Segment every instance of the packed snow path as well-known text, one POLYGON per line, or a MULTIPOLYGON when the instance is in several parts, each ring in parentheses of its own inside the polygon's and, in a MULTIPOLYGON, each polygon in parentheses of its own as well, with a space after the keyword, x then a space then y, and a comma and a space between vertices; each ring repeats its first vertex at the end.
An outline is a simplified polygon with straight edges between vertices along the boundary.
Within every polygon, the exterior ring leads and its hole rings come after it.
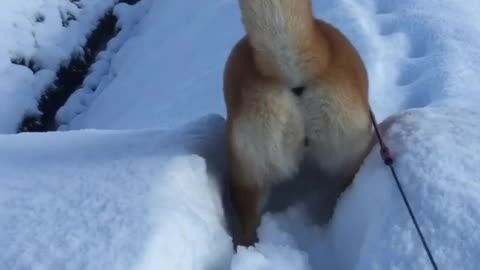
MULTIPOLYGON (((231 47, 243 33, 236 0, 210 0, 192 4, 186 0, 168 1, 144 0, 132 8, 122 4, 116 8, 123 29, 99 58, 83 86, 57 115, 64 132, 0 136, 0 246, 5 248, 0 254, 1 269, 341 269, 430 269, 426 256, 389 172, 382 164, 376 147, 365 162, 352 185, 339 200, 332 220, 324 225, 318 224, 316 213, 323 208, 306 199, 264 215, 259 231, 260 242, 254 247, 233 252, 222 200, 224 161, 223 149, 224 111, 221 77, 225 59, 231 47)), ((315 4, 316 14, 341 29, 359 50, 369 70, 371 104, 382 124, 383 133, 396 158, 396 168, 440 269, 475 269, 480 262, 480 168, 480 139, 480 117, 477 68, 480 63, 480 32, 477 15, 480 8, 478 1, 432 3, 425 0, 383 1, 342 0, 334 3, 317 0, 315 4)), ((302 175, 300 180, 315 179, 317 175, 302 175)), ((304 194, 299 191, 296 197, 302 199, 304 194)))

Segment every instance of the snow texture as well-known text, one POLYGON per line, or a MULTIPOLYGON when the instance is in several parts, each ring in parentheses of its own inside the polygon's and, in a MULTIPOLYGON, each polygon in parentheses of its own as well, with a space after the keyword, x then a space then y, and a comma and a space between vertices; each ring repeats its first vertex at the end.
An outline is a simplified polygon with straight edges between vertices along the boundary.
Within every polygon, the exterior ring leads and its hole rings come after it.
POLYGON ((61 65, 66 65, 72 55, 83 55, 82 47, 86 42, 86 37, 95 27, 98 21, 118 0, 80 0, 76 1, 64 0, 2 0, 0 11, 0 35, 5 38, 0 39, 0 133, 14 133, 25 115, 38 115, 37 101, 55 79, 55 74, 61 65))
POLYGON ((209 116, 176 131, 147 130, 118 132, 90 130, 86 131, 50 133, 39 136, 34 134, 23 134, 16 136, 0 136, 0 169, 2 173, 0 185, 0 245, 2 249, 0 256, 0 269, 225 269, 232 252, 230 238, 225 229, 218 178, 213 172, 220 171, 223 166, 219 150, 214 151, 216 143, 222 140, 224 120, 218 116, 209 116))
MULTIPOLYGON (((61 132, 42 134, 0 135, 0 246, 6 247, 0 255, 0 269, 250 269, 324 269, 357 270, 384 269, 432 269, 388 168, 383 165, 376 146, 367 158, 352 184, 338 200, 331 220, 324 225, 317 219, 328 202, 311 200, 294 185, 318 178, 313 174, 301 174, 284 189, 276 199, 280 206, 267 208, 258 231, 260 241, 253 247, 233 250, 228 223, 230 209, 222 202, 224 183, 224 109, 222 87, 223 66, 230 49, 243 34, 237 0, 208 0, 200 2, 143 0, 135 6, 117 5, 115 11, 120 17, 122 32, 110 42, 106 51, 101 54, 81 89, 73 96, 56 117, 62 123, 61 132), (290 195, 296 198, 293 203, 285 203, 290 195)), ((480 63, 480 30, 478 26, 480 2, 471 0, 435 2, 424 0, 385 1, 381 0, 322 1, 314 1, 316 15, 341 29, 359 50, 367 66, 370 79, 370 102, 381 123, 382 132, 395 157, 395 168, 440 269, 477 269, 480 262, 480 168, 480 117, 477 68, 480 63)), ((317 199, 325 197, 324 190, 308 188, 317 199)))

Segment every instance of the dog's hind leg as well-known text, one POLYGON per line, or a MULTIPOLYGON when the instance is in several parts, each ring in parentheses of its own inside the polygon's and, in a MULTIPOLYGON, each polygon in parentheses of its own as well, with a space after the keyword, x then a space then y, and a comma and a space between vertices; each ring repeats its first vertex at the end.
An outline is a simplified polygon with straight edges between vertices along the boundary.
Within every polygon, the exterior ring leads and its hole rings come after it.
POLYGON ((296 103, 296 98, 288 91, 283 92, 277 85, 275 93, 268 94, 269 88, 259 89, 263 94, 250 99, 248 110, 246 109, 235 118, 229 118, 228 130, 229 134, 228 138, 232 176, 231 191, 233 205, 236 210, 239 220, 240 230, 238 244, 247 246, 253 244, 256 239, 255 232, 259 223, 259 219, 271 185, 291 177, 298 169, 304 150, 304 135, 303 116, 296 103))

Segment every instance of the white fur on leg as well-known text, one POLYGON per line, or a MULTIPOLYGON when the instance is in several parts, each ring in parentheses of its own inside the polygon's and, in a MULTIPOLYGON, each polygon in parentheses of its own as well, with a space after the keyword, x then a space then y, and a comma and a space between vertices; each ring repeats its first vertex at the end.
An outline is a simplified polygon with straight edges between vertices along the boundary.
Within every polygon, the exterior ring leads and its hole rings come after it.
POLYGON ((287 91, 277 91, 267 94, 266 90, 262 96, 255 100, 251 100, 254 109, 241 115, 235 122, 233 128, 233 149, 238 160, 242 163, 244 168, 248 168, 250 176, 252 174, 252 184, 264 186, 264 181, 280 181, 292 175, 297 171, 303 155, 304 147, 303 143, 304 135, 303 115, 298 106, 298 101, 292 94, 287 91))

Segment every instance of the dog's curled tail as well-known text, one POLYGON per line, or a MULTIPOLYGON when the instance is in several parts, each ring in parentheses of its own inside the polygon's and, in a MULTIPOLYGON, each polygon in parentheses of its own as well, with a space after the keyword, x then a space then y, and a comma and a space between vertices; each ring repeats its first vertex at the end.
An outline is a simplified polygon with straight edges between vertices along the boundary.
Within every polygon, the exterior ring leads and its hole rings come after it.
POLYGON ((310 0, 240 0, 240 5, 242 13, 242 19, 249 41, 255 52, 256 64, 264 75, 287 79, 289 84, 295 85, 303 82, 307 73, 304 66, 308 63, 309 52, 313 51, 311 47, 315 38, 315 20, 313 15, 312 4, 310 0))

